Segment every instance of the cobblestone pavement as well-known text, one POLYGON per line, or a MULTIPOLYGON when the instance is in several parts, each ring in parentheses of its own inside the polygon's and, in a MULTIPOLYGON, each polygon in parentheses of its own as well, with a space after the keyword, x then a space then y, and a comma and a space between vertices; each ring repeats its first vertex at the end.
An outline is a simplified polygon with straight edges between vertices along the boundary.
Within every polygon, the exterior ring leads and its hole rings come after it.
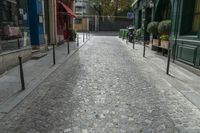
POLYGON ((114 37, 94 36, 91 40, 74 55, 53 73, 32 93, 17 107, 9 113, 2 116, 0 123, 0 132, 3 133, 91 133, 173 133, 177 133, 181 132, 186 133, 200 133, 200 111, 184 97, 174 89, 169 89, 164 87, 157 88, 144 77, 138 64, 138 58, 137 61, 132 53, 118 40, 114 37))

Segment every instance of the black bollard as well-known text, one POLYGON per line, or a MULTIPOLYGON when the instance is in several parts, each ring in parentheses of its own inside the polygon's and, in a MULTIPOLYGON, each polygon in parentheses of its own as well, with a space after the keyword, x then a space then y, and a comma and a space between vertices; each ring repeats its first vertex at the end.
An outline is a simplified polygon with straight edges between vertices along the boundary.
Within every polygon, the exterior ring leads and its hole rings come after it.
POLYGON ((68 54, 70 54, 70 48, 69 37, 67 40, 67 46, 68 54))
POLYGON ((55 54, 55 44, 53 44, 53 65, 57 64, 56 63, 55 54))
POLYGON ((85 42, 85 34, 83 32, 83 42, 85 42))
POLYGON ((168 52, 168 56, 167 69, 166 74, 169 75, 170 62, 171 56, 171 49, 169 49, 168 52))
POLYGON ((20 56, 18 57, 20 69, 20 74, 21 84, 22 90, 25 90, 25 87, 24 76, 22 62, 22 57, 20 56))
POLYGON ((133 49, 135 49, 135 42, 133 38, 133 49))
POLYGON ((77 33, 77 47, 79 47, 79 35, 77 33))
POLYGON ((20 49, 20 41, 18 37, 17 40, 18 49, 20 49))
POLYGON ((144 44, 143 53, 143 57, 145 57, 146 48, 146 44, 144 40, 144 44))

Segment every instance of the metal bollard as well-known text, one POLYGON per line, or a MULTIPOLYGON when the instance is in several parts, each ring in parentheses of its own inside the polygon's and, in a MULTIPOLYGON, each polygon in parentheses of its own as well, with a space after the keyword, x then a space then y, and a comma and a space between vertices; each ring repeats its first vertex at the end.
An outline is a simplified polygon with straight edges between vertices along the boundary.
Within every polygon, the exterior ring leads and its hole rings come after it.
POLYGON ((20 49, 20 41, 18 37, 17 40, 18 49, 20 49))
POLYGON ((77 33, 77 47, 79 47, 79 35, 77 33))
POLYGON ((69 37, 67 40, 67 44, 68 54, 70 54, 70 47, 69 44, 70 46, 69 41, 69 37))
POLYGON ((22 90, 25 90, 25 87, 24 76, 22 62, 22 57, 20 56, 18 57, 20 69, 20 74, 21 84, 22 90))
POLYGON ((85 42, 85 34, 83 32, 83 42, 85 42))
POLYGON ((53 44, 53 65, 57 64, 56 63, 55 52, 55 44, 53 44))
POLYGON ((133 38, 133 49, 135 49, 135 40, 133 38))
POLYGON ((145 57, 146 48, 146 44, 144 40, 144 44, 143 53, 143 57, 145 57))
POLYGON ((167 69, 166 74, 169 75, 170 62, 171 56, 171 50, 170 48, 168 52, 168 56, 167 69))

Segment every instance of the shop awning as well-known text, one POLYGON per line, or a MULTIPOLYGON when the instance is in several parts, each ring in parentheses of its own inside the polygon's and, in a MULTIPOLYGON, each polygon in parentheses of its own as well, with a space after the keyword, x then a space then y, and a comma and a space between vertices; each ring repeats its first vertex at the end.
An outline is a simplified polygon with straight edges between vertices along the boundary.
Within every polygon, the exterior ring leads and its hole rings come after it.
POLYGON ((61 4, 68 14, 68 15, 76 18, 76 14, 65 4, 63 2, 59 1, 60 5, 61 4))

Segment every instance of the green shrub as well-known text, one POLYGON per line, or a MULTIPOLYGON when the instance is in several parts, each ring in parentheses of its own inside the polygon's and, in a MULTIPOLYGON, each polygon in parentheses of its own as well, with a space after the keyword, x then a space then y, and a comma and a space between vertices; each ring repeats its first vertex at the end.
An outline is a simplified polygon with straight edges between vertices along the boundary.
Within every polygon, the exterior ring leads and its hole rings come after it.
POLYGON ((75 41, 76 39, 77 34, 76 30, 72 29, 69 29, 69 31, 70 39, 69 37, 70 41, 75 41))
POLYGON ((141 38, 144 34, 144 30, 141 28, 139 29, 137 29, 135 33, 135 35, 136 39, 137 39, 141 38))
POLYGON ((169 35, 171 31, 171 20, 163 20, 165 21, 161 21, 158 26, 158 33, 161 35, 169 35))
POLYGON ((159 23, 157 22, 150 22, 147 27, 147 32, 154 35, 158 35, 158 27, 159 23))
POLYGON ((159 38, 163 41, 169 41, 169 35, 163 35, 159 38))

